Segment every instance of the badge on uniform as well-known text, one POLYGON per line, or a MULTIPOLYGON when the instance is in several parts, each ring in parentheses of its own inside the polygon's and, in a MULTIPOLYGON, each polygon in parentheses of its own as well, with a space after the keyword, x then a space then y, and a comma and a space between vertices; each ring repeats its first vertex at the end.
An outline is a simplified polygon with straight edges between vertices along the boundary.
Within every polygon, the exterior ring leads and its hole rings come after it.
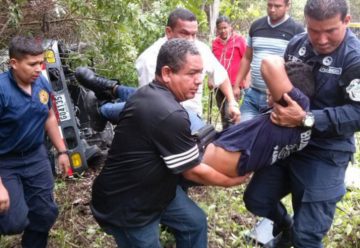
POLYGON ((300 48, 298 52, 298 53, 300 56, 304 56, 306 53, 306 47, 304 46, 300 48))
POLYGON ((324 57, 322 61, 323 65, 328 66, 330 66, 332 64, 333 60, 333 58, 329 56, 325 56, 327 57, 324 57))
POLYGON ((360 79, 353 79, 350 83, 346 88, 346 92, 348 93, 350 99, 354 101, 360 102, 360 79))
POLYGON ((39 93, 39 98, 41 103, 46 104, 48 103, 49 99, 49 95, 47 91, 43 90, 42 89, 39 93))

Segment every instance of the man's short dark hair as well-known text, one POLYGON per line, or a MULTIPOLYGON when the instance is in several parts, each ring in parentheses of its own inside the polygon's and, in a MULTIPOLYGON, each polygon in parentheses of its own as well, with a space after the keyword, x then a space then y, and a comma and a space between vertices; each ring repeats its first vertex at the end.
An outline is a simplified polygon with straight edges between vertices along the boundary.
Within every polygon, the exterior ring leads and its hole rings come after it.
POLYGON ((284 4, 287 5, 289 5, 289 1, 291 0, 284 0, 284 4))
POLYGON ((40 40, 30 36, 14 36, 16 37, 12 38, 9 44, 9 57, 12 58, 19 59, 19 60, 24 58, 25 56, 30 55, 35 56, 43 54, 44 50, 40 40))
POLYGON ((186 62, 186 54, 197 55, 201 55, 196 47, 194 42, 191 42, 184 39, 172 39, 164 43, 160 49, 157 59, 157 62, 155 74, 161 77, 161 69, 165 66, 169 66, 175 73, 179 71, 183 66, 186 62))
POLYGON ((305 17, 309 17, 316 20, 321 21, 332 18, 339 14, 342 21, 344 20, 348 12, 348 8, 347 1, 345 0, 308 0, 305 5, 304 12, 305 17))
POLYGON ((188 21, 192 22, 197 20, 196 16, 190 11, 186 9, 182 8, 176 8, 175 10, 171 12, 168 18, 167 25, 169 27, 173 29, 176 25, 178 20, 188 21))
POLYGON ((294 87, 295 87, 302 91, 307 97, 311 98, 314 96, 315 92, 315 83, 313 73, 313 67, 307 64, 300 62, 292 62, 290 61, 285 63, 285 68, 288 76, 290 80, 294 87))
POLYGON ((225 22, 229 24, 231 24, 229 18, 225 16, 219 16, 216 21, 216 26, 217 26, 222 23, 225 22))

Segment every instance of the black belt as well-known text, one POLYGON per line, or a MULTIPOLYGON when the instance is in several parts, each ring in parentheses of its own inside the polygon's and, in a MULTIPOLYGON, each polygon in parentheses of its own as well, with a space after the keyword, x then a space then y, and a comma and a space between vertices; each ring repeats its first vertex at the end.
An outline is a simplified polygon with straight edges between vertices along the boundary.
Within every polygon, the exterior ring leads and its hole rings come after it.
POLYGON ((22 157, 28 156, 29 155, 36 151, 38 148, 34 149, 32 149, 25 151, 19 151, 21 152, 15 151, 9 152, 5 154, 1 154, 0 157, 0 158, 4 159, 5 158, 22 157))

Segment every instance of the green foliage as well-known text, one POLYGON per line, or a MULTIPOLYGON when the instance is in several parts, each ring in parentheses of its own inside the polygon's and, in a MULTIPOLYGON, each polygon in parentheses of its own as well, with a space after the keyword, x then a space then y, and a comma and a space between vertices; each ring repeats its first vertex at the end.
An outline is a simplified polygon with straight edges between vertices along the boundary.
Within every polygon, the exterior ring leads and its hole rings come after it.
MULTIPOLYGON (((233 27, 238 31, 244 35, 247 34, 249 28, 252 22, 259 17, 267 15, 266 11, 267 5, 267 0, 251 1, 240 1, 226 0, 222 0, 220 7, 220 14, 228 16, 233 23, 233 27)), ((291 16, 297 21, 302 22, 303 20, 303 10, 306 0, 299 0, 295 1, 291 1, 291 5, 289 11, 291 16)))
POLYGON ((354 157, 355 161, 355 165, 356 164, 358 165, 360 162, 360 132, 357 132, 355 136, 356 152, 354 157))
POLYGON ((352 22, 360 22, 360 0, 349 0, 350 6, 350 13, 352 18, 352 22))
POLYGON ((304 14, 303 10, 306 3, 306 0, 297 0, 295 1, 291 1, 291 7, 289 11, 289 14, 296 20, 300 22, 303 22, 304 20, 304 14))
POLYGON ((332 227, 328 235, 325 240, 325 243, 328 245, 325 247, 360 247, 360 191, 358 190, 353 191, 349 190, 346 194, 343 199, 338 205, 338 207, 332 227))
MULTIPOLYGON (((96 69, 97 73, 106 77, 115 78, 128 85, 137 86, 137 78, 134 63, 139 54, 152 44, 155 40, 164 35, 164 30, 168 14, 176 7, 184 7, 194 12, 198 19, 199 25, 199 37, 206 37, 208 32, 208 7, 211 1, 195 0, 190 1, 148 0, 141 1, 119 0, 114 1, 106 0, 61 0, 56 3, 59 9, 57 18, 73 22, 71 29, 66 35, 71 37, 71 42, 83 42, 87 43, 87 49, 78 54, 69 57, 72 61, 71 66, 87 65, 96 69)), ((221 5, 221 11, 235 21, 235 27, 244 34, 253 20, 265 14, 266 8, 266 0, 254 1, 243 1, 222 0, 221 5)), ((23 19, 22 13, 28 1, 22 0, 9 3, 8 10, 12 27, 17 27, 23 19)), ((64 22, 59 22, 60 26, 64 22)))
MULTIPOLYGON (((216 187, 196 188, 191 190, 192 197, 204 210, 208 216, 209 247, 235 248, 240 247, 261 247, 253 243, 249 243, 245 236, 248 231, 252 228, 259 219, 247 211, 242 200, 242 197, 245 186, 226 189, 216 187)), ((338 208, 335 215, 333 224, 328 234, 324 240, 324 247, 333 248, 360 248, 360 190, 349 190, 341 202, 338 203, 338 208)), ((291 212, 291 197, 287 196, 283 201, 287 208, 291 212)))
POLYGON ((10 3, 8 7, 9 9, 9 21, 11 26, 16 27, 18 26, 20 19, 21 21, 22 15, 22 11, 20 7, 20 5, 25 1, 18 1, 20 2, 10 3))
POLYGON ((188 1, 190 2, 164 0, 160 1, 131 1, 125 0, 109 1, 91 0, 84 2, 80 0, 63 0, 62 4, 68 8, 69 12, 76 16, 78 26, 79 40, 86 43, 89 46, 83 54, 73 57, 75 66, 82 65, 86 65, 94 67, 97 73, 107 77, 120 79, 120 81, 128 85, 137 86, 137 78, 134 63, 139 54, 154 42, 155 40, 164 35, 164 32, 168 14, 177 6, 182 6, 188 8, 197 14, 200 24, 205 23, 207 17, 199 7, 200 1, 188 1))
POLYGON ((266 14, 266 5, 265 1, 238 1, 234 2, 230 0, 221 1, 220 10, 220 14, 228 16, 233 22, 233 26, 235 30, 239 30, 243 34, 247 33, 251 23, 256 19, 266 14))
POLYGON ((137 85, 137 79, 134 67, 134 62, 140 52, 162 34, 163 27, 157 23, 162 23, 165 17, 163 13, 164 8, 159 10, 159 3, 150 4, 152 6, 142 6, 140 1, 99 1, 93 0, 85 2, 78 0, 65 0, 63 3, 70 7, 70 11, 78 16, 78 27, 80 35, 79 39, 89 45, 85 52, 82 56, 78 57, 77 65, 84 64, 95 67, 98 73, 104 76, 112 78, 116 78, 125 83, 131 85, 137 85), (147 8, 151 8, 155 11, 143 11, 142 7, 147 8))

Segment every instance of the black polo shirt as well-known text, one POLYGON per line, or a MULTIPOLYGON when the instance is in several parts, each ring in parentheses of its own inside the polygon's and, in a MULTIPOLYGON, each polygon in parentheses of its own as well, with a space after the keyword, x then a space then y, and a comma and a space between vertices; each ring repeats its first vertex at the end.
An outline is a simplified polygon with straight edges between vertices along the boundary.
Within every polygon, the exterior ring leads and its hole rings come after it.
POLYGON ((101 224, 108 224, 119 227, 132 227, 143 226, 157 218, 175 196, 178 175, 185 170, 200 164, 199 152, 195 141, 191 135, 189 118, 187 113, 184 109, 175 99, 174 95, 165 87, 156 81, 139 89, 127 102, 125 108, 120 117, 119 123, 115 129, 115 135, 104 168, 94 182, 91 207, 95 217, 101 224))

